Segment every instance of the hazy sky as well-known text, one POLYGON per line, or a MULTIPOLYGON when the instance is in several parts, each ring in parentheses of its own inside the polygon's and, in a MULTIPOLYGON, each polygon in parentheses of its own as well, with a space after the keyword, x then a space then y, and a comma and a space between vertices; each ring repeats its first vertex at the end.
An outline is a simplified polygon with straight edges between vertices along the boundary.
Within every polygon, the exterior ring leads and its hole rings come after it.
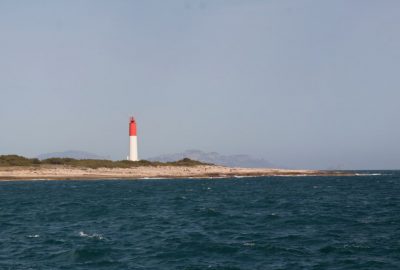
POLYGON ((74 149, 88 151, 115 159, 125 159, 128 152, 128 117, 134 114, 138 123, 139 154, 141 158, 193 149, 229 154, 242 153, 265 158, 277 165, 299 168, 383 169, 400 167, 400 1, 396 0, 275 1, 236 0, 136 1, 52 1, 0 1, 0 154, 15 153, 28 156, 35 156, 42 153, 74 149))

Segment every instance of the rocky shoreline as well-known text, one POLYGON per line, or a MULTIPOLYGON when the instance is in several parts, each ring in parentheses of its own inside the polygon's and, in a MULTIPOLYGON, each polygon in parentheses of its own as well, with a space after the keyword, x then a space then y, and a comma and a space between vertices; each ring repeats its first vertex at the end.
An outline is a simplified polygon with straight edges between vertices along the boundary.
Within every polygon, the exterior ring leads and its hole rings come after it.
POLYGON ((220 178, 243 177, 272 176, 354 176, 355 174, 350 172, 336 171, 302 170, 244 168, 232 168, 228 167, 207 165, 195 166, 149 166, 126 168, 99 168, 95 169, 87 168, 72 167, 59 165, 53 166, 27 167, 4 167, 0 168, 0 180, 68 180, 113 179, 151 179, 164 178, 168 179, 183 178, 220 178))

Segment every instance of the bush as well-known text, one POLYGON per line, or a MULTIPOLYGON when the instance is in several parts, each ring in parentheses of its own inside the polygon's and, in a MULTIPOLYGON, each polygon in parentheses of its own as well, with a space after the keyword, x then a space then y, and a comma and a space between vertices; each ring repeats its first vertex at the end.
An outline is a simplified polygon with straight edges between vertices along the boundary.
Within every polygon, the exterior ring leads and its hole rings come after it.
POLYGON ((137 161, 122 160, 118 161, 104 160, 88 159, 84 159, 80 160, 71 158, 52 158, 46 159, 41 161, 36 158, 30 159, 21 156, 15 155, 4 155, 0 157, 0 167, 11 166, 28 166, 51 165, 60 165, 76 167, 91 168, 129 168, 133 167, 154 166, 189 166, 208 165, 212 165, 187 158, 178 161, 172 162, 163 162, 143 160, 137 161))
POLYGON ((0 158, 0 166, 31 166, 38 165, 41 163, 40 162, 37 158, 31 159, 16 155, 1 155, 0 158))

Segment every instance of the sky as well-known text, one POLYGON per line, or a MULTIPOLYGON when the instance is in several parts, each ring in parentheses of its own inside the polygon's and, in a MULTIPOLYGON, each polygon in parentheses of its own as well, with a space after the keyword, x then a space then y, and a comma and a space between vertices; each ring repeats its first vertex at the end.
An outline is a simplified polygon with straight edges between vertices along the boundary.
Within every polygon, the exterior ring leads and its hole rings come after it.
POLYGON ((144 1, 58 0, 0 0, 0 154, 16 154, 32 157, 44 153, 68 150, 83 150, 114 159, 125 159, 128 153, 128 121, 131 114, 137 118, 138 127, 139 157, 144 158, 192 149, 230 154, 246 154, 266 159, 278 166, 294 168, 337 169, 400 169, 400 30, 400 1, 344 0, 327 1, 311 0, 225 0, 148 0, 144 1))

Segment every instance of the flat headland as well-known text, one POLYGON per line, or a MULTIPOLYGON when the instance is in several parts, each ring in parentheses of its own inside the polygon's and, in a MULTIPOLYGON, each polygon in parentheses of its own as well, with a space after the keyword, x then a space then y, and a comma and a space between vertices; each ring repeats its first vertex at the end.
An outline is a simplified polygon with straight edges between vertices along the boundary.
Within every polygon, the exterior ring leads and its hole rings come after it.
POLYGON ((14 155, 8 155, 6 156, 0 156, 0 180, 68 180, 91 179, 150 179, 165 178, 169 179, 178 178, 219 178, 242 177, 271 176, 350 176, 355 174, 350 172, 336 171, 304 170, 275 169, 267 168, 234 168, 204 163, 188 159, 172 162, 152 162, 143 160, 135 162, 125 160, 121 161, 101 160, 79 160, 68 158, 52 158, 44 160, 30 159, 14 155))

